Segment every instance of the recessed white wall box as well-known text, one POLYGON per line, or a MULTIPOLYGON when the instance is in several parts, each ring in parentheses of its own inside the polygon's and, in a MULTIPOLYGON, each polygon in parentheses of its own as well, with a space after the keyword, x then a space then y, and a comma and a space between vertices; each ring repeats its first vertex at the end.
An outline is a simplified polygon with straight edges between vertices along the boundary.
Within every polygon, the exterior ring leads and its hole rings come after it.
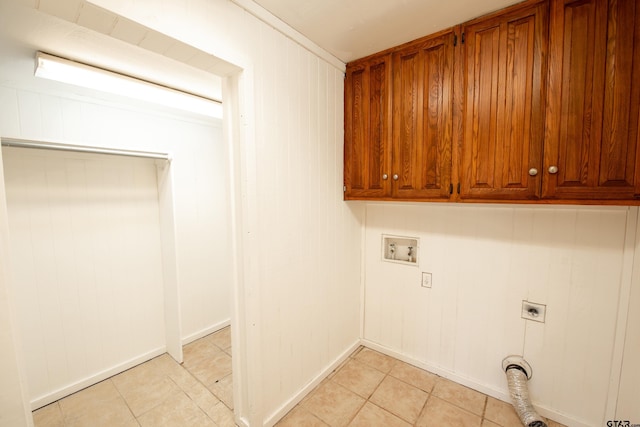
POLYGON ((419 238, 410 237, 387 235, 382 234, 382 259, 386 261, 418 266, 419 238))
POLYGON ((523 299, 522 304, 522 312, 521 317, 526 320, 532 320, 537 322, 544 323, 546 314, 546 305, 527 301, 523 299))

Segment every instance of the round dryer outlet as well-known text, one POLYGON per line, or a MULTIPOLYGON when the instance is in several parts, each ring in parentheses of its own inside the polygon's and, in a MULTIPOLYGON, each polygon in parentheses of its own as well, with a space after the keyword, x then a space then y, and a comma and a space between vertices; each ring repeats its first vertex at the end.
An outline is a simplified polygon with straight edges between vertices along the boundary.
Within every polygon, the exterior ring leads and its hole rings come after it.
POLYGON ((528 380, 530 380, 532 376, 532 369, 531 367, 522 356, 516 355, 511 355, 503 358, 502 365, 503 371, 507 371, 508 367, 514 365, 519 367, 526 375, 528 380))

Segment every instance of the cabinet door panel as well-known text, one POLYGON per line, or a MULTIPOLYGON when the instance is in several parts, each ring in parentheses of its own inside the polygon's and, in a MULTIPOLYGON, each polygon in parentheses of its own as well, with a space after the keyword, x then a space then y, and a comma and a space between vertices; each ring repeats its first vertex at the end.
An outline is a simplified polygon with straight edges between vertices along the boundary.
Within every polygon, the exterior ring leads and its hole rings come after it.
POLYGON ((391 139, 390 128, 390 85, 389 58, 385 57, 348 69, 345 82, 345 140, 344 167, 345 198, 376 198, 388 196, 390 192, 390 181, 383 176, 390 173, 390 145, 391 139))
POLYGON ((465 61, 464 138, 462 152, 463 163, 461 197, 477 199, 536 199, 540 193, 540 180, 537 173, 541 166, 544 121, 545 59, 547 40, 547 7, 543 4, 537 4, 525 9, 518 9, 503 15, 470 23, 463 30, 466 36, 465 61))
POLYGON ((411 190, 414 185, 414 174, 419 172, 416 153, 421 149, 421 129, 422 122, 420 112, 422 105, 422 100, 420 94, 422 90, 422 79, 420 71, 420 55, 418 50, 396 56, 394 66, 395 71, 394 82, 394 158, 393 167, 394 181, 396 175, 400 176, 395 186, 403 190, 411 190))
POLYGON ((451 32, 402 50, 394 55, 394 84, 393 139, 394 143, 392 172, 393 176, 392 191, 394 197, 405 199, 421 198, 426 199, 446 199, 450 198, 451 169, 453 82, 453 33, 451 32))
POLYGON ((607 56, 605 72, 605 87, 602 149, 601 153, 599 186, 614 186, 634 188, 634 195, 639 193, 638 185, 639 181, 636 177, 636 169, 638 122, 638 114, 640 107, 640 59, 640 6, 637 1, 618 1, 609 8, 610 15, 607 36, 607 52, 616 52, 607 56))
POLYGON ((531 178, 529 171, 531 167, 540 164, 541 158, 540 152, 543 136, 541 128, 532 128, 532 122, 542 124, 542 107, 544 103, 541 97, 540 91, 534 91, 533 87, 540 87, 540 81, 534 81, 537 75, 533 74, 535 57, 534 52, 530 47, 535 45, 535 21, 533 16, 529 16, 523 19, 507 23, 506 36, 507 49, 506 53, 505 96, 504 113, 503 117, 504 139, 499 145, 502 149, 502 173, 500 182, 502 187, 507 188, 529 189, 534 194, 537 190, 536 180, 531 178), (527 69, 527 74, 521 71, 527 69))
POLYGON ((637 147, 640 64, 638 48, 640 6, 635 1, 625 0, 552 0, 551 40, 549 76, 550 81, 547 114, 547 133, 545 145, 545 175, 543 195, 550 198, 569 199, 632 199, 640 193, 638 174, 639 157, 637 147), (557 174, 548 174, 549 166, 557 167, 557 174))
POLYGON ((497 26, 479 31, 474 35, 469 35, 467 42, 475 45, 470 51, 467 60, 473 76, 473 81, 468 87, 468 96, 470 109, 464 134, 470 137, 471 149, 474 161, 469 164, 471 173, 468 177, 473 180, 473 189, 491 189, 495 187, 496 148, 498 136, 498 83, 500 79, 499 72, 499 54, 500 28, 498 24, 497 26))
POLYGON ((418 181, 424 189, 433 190, 443 197, 448 197, 446 188, 450 181, 452 134, 452 75, 453 71, 452 66, 453 57, 452 40, 445 40, 445 44, 439 44, 423 50, 424 60, 424 91, 422 112, 423 116, 423 130, 422 175, 418 181))

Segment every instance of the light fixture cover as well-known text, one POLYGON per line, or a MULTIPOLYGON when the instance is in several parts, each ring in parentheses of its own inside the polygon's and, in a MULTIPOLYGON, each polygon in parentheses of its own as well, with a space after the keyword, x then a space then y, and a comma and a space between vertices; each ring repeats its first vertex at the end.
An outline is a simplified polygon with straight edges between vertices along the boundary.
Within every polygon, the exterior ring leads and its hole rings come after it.
POLYGON ((37 51, 35 76, 127 97, 216 118, 222 118, 222 106, 220 102, 151 83, 124 75, 37 51))

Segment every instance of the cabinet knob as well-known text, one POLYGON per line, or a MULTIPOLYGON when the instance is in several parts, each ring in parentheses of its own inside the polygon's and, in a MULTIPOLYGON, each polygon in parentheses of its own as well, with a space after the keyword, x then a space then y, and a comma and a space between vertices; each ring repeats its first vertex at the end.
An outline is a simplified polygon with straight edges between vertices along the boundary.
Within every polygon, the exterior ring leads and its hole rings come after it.
POLYGON ((385 180, 389 179, 388 178, 388 176, 386 173, 382 175, 382 179, 385 180))
POLYGON ((400 177, 396 174, 393 175, 393 180, 397 181, 399 178, 400 177))
POLYGON ((558 170, 557 166, 550 166, 548 170, 549 173, 551 174, 555 174, 559 171, 558 170))
POLYGON ((538 170, 536 168, 532 168, 528 170, 530 171, 528 172, 530 176, 536 176, 538 174, 538 170))

